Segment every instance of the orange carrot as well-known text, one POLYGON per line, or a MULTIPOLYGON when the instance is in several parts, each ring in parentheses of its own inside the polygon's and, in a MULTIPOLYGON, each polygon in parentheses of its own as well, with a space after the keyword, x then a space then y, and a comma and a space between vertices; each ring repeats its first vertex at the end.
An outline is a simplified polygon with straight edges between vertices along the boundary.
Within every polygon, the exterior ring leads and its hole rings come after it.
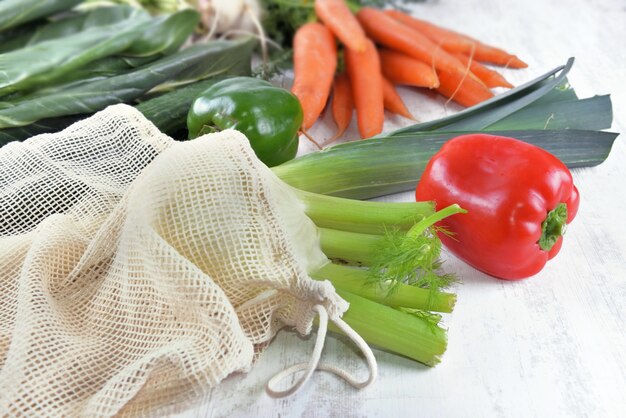
POLYGON ((337 126, 338 130, 336 134, 331 141, 340 137, 348 127, 351 121, 354 108, 350 83, 348 76, 345 72, 336 76, 333 87, 332 110, 333 119, 337 126))
POLYGON ((357 114, 357 121, 360 134, 362 138, 367 138, 382 132, 384 117, 384 105, 383 84, 379 57, 376 48, 369 39, 366 43, 366 50, 362 52, 358 52, 350 49, 345 49, 345 59, 347 72, 349 77, 352 89, 354 102, 357 114))
POLYGON ((383 85, 384 105, 385 109, 389 110, 390 112, 398 114, 408 119, 415 120, 413 116, 406 107, 400 96, 393 85, 390 81, 383 77, 383 85))
POLYGON ((425 21, 419 19, 397 10, 387 10, 384 12, 399 22, 411 27, 426 36, 437 45, 450 52, 458 52, 465 53, 471 51, 475 42, 458 33, 444 29, 425 21))
POLYGON ((510 54, 504 50, 493 47, 483 43, 473 38, 451 30, 443 28, 416 18, 399 11, 391 10, 384 12, 396 20, 414 29, 427 37, 433 42, 449 52, 471 54, 472 52, 475 60, 513 68, 526 68, 527 64, 514 55, 510 54))
POLYGON ((395 84, 401 84, 419 87, 435 88, 439 86, 439 81, 435 72, 432 67, 423 62, 402 53, 388 49, 380 49, 379 53, 383 75, 395 84))
POLYGON ((465 54, 454 54, 464 65, 470 65, 470 71, 474 74, 489 88, 502 87, 512 88, 514 86, 510 83, 498 72, 486 67, 465 54))
POLYGON ((477 43, 473 54, 474 60, 517 69, 529 67, 527 64, 516 56, 509 53, 501 49, 497 48, 478 42, 477 43))
POLYGON ((463 74, 467 72, 465 66, 457 59, 432 42, 429 38, 412 28, 397 21, 393 18, 382 11, 371 8, 363 7, 356 16, 361 24, 368 36, 378 43, 422 61, 428 64, 432 64, 436 69, 451 72, 455 72, 463 74))
POLYGON ((437 89, 438 92, 459 104, 466 107, 472 106, 490 98, 493 97, 493 93, 486 87, 482 84, 471 78, 458 73, 452 73, 438 70, 437 74, 440 81, 440 85, 437 89))
POLYGON ((327 102, 337 64, 337 54, 335 40, 330 30, 320 23, 307 23, 300 27, 295 34, 293 42, 294 80, 292 91, 298 98, 302 106, 304 115, 303 128, 308 130, 319 117, 327 102))
POLYGON ((364 51, 366 46, 366 36, 359 23, 350 10, 344 0, 315 0, 315 10, 318 17, 347 48, 353 49, 359 51, 364 51))

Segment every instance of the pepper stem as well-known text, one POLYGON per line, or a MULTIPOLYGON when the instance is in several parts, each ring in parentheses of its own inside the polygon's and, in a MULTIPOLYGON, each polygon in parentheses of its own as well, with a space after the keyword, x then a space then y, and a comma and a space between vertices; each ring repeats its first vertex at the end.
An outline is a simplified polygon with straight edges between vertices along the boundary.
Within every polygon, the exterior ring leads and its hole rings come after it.
POLYGON ((559 203, 553 210, 549 211, 546 218, 542 224, 542 234, 538 242, 541 249, 545 251, 550 251, 560 237, 565 234, 567 217, 568 217, 567 207, 565 203, 559 203))

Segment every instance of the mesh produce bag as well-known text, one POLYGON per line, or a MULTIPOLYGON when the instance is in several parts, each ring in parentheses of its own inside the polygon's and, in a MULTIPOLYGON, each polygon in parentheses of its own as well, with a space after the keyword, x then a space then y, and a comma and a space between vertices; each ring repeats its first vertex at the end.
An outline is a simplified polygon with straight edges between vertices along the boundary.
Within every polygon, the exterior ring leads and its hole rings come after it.
MULTIPOLYGON (((176 142, 160 132, 134 108, 117 104, 56 134, 39 135, 23 143, 12 143, 0 149, 0 410, 9 415, 84 416, 141 415, 171 412, 192 402, 233 372, 249 370, 256 356, 285 324, 307 335, 317 313, 337 320, 348 307, 328 282, 312 281, 306 273, 326 262, 314 228, 294 194, 256 158, 243 134, 229 130, 186 143, 176 142)), ((317 364, 321 344, 317 346, 311 363, 285 372, 309 369, 308 377, 317 364)))

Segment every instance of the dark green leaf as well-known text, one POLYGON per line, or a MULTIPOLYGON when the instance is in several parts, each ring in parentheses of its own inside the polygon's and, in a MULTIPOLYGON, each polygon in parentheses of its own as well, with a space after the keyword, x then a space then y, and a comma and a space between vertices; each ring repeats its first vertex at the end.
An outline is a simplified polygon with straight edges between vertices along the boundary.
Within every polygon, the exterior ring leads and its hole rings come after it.
POLYGON ((189 9, 169 15, 155 18, 149 23, 149 27, 131 44, 129 48, 114 56, 106 57, 90 63, 67 74, 60 80, 55 80, 48 86, 42 86, 37 90, 28 94, 16 94, 4 99, 12 102, 28 100, 73 88, 90 82, 123 74, 154 61, 161 57, 172 53, 179 49, 192 33, 199 21, 199 13, 189 9))
POLYGON ((17 141, 22 141, 36 135, 44 133, 57 132, 69 126, 75 122, 87 116, 85 115, 76 115, 64 117, 48 119, 42 120, 26 126, 0 130, 0 147, 1 147, 10 142, 17 141))
POLYGON ((200 19, 199 13, 191 9, 187 9, 168 15, 156 17, 139 38, 134 41, 129 48, 123 51, 123 55, 127 56, 142 57, 159 55, 168 55, 178 50, 187 39, 191 35, 198 24, 200 19))
POLYGON ((249 63, 252 49, 250 40, 242 41, 216 41, 204 44, 197 44, 129 73, 97 81, 46 96, 20 102, 11 107, 0 109, 0 128, 24 126, 39 120, 63 116, 95 112, 113 104, 131 101, 141 96, 154 87, 171 79, 191 68, 202 67, 211 68, 211 75, 226 74, 249 63))
POLYGON ((17 36, 13 36, 9 41, 0 44, 0 52, 5 53, 13 50, 30 46, 43 42, 53 40, 81 32, 93 27, 104 26, 110 25, 140 15, 146 16, 148 14, 140 9, 127 6, 114 6, 110 7, 101 7, 85 12, 73 14, 67 17, 44 23, 29 30, 17 36))
POLYGON ((256 45, 256 41, 252 38, 239 42, 239 46, 236 54, 241 54, 243 59, 239 59, 234 56, 221 55, 212 62, 200 62, 185 69, 171 79, 155 88, 151 93, 160 93, 173 90, 197 81, 222 74, 247 75, 251 74, 251 64, 250 57, 256 45), (228 71, 224 72, 223 67, 228 67, 228 71))
POLYGON ((84 0, 2 0, 0 3, 0 31, 15 27, 28 22, 60 12, 70 9, 82 2, 84 0))
POLYGON ((569 83, 567 77, 565 77, 560 84, 556 86, 546 94, 538 99, 534 102, 527 106, 528 107, 550 103, 562 101, 567 101, 574 100, 578 99, 576 93, 569 83))
POLYGON ((149 24, 149 18, 138 17, 132 21, 127 20, 110 25, 91 28, 83 32, 62 38, 37 44, 33 46, 17 50, 4 54, 0 54, 0 94, 4 94, 31 89, 38 85, 49 83, 62 77, 66 74, 89 63, 125 50, 139 37, 149 24))
POLYGON ((610 128, 612 123, 612 107, 610 97, 606 95, 583 99, 579 99, 541 103, 536 102, 489 126, 485 131, 524 129, 572 129, 601 130, 610 128))

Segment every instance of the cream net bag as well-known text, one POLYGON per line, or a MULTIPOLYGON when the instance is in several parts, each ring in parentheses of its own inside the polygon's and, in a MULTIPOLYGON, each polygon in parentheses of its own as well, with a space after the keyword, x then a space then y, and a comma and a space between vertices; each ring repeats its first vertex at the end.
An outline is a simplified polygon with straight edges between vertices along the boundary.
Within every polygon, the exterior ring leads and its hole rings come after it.
POLYGON ((162 414, 182 409, 233 372, 246 372, 279 329, 289 325, 308 335, 315 315, 320 317, 316 345, 310 363, 296 365, 276 375, 266 387, 272 397, 294 393, 318 368, 334 372, 358 387, 367 386, 376 376, 376 363, 367 345, 339 318, 348 307, 328 282, 313 281, 306 273, 328 262, 320 250, 314 225, 305 215, 294 193, 256 158, 243 134, 229 130, 186 143, 172 141, 132 107, 117 104, 56 134, 39 135, 23 143, 12 143, 0 149, 0 411, 7 415, 86 416, 141 415, 162 414), (361 383, 340 369, 318 364, 329 316, 363 349, 370 368, 369 378, 361 383), (274 387, 279 380, 296 371, 305 371, 292 387, 280 391, 274 387))

